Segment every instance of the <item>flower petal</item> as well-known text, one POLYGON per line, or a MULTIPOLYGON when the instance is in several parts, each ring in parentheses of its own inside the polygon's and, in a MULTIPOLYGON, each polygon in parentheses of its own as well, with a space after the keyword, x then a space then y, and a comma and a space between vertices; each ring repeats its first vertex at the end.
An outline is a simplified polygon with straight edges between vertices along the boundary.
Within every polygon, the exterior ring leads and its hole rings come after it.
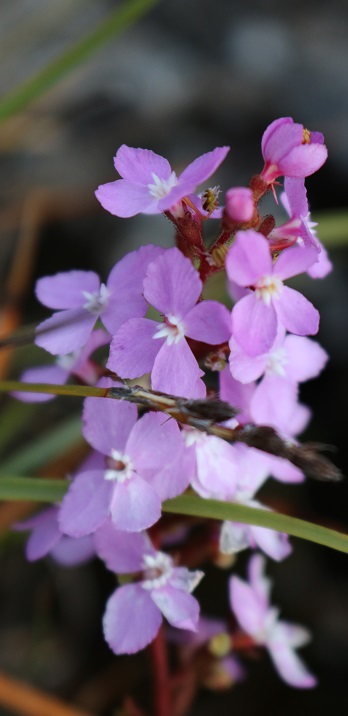
POLYGON ((111 182, 99 186, 95 193, 96 197, 102 206, 113 215, 123 218, 129 218, 145 210, 154 213, 161 213, 157 208, 158 201, 152 197, 147 186, 126 180, 121 179, 111 182))
POLYGON ((194 192, 197 186, 207 180, 216 170, 224 160, 230 149, 227 145, 222 147, 217 147, 213 150, 202 155, 189 164, 179 177, 179 184, 180 183, 193 187, 188 193, 194 192))
POLYGON ((82 308, 58 311, 38 325, 36 329, 36 334, 35 343, 49 352, 55 355, 63 355, 77 350, 85 345, 93 329, 97 317, 82 308))
POLYGON ((197 272, 194 268, 191 261, 180 252, 177 248, 173 247, 149 265, 144 283, 144 293, 146 300, 164 315, 172 314, 177 318, 182 319, 198 300, 202 289, 202 283, 197 272))
POLYGON ((114 159, 114 164, 116 169, 123 178, 136 183, 148 185, 149 183, 153 183, 153 173, 158 177, 162 179, 169 179, 171 172, 171 168, 169 163, 166 159, 150 150, 146 149, 129 147, 123 143, 118 150, 114 159))
POLYGON ((164 587, 159 589, 155 589, 150 593, 154 602, 171 625, 175 627, 196 632, 199 618, 199 605, 196 599, 190 594, 180 589, 177 589, 168 584, 164 587))
POLYGON ((299 335, 313 335, 317 333, 319 328, 319 313, 312 304, 299 292, 284 285, 279 300, 275 301, 274 305, 278 318, 289 332, 299 335))
POLYGON ((262 299, 258 299, 253 293, 241 299, 232 309, 232 327, 233 335, 235 339, 248 355, 255 356, 265 353, 270 349, 276 337, 278 324, 274 304, 266 305, 262 299))
POLYGON ((111 342, 109 359, 106 366, 122 378, 137 378, 151 371, 158 352, 163 344, 163 340, 153 338, 157 330, 157 325, 154 321, 143 318, 133 318, 126 322, 118 331, 111 342))
POLYGON ((179 343, 170 345, 166 343, 163 344, 155 359, 151 380, 153 389, 187 398, 192 398, 201 397, 200 384, 203 382, 199 380, 203 373, 199 368, 198 364, 185 339, 181 339, 179 343))
POLYGON ((154 554, 155 552, 150 540, 145 532, 131 533, 116 529, 111 519, 108 519, 97 531, 94 536, 96 549, 98 555, 105 563, 109 570, 120 574, 125 573, 140 572, 143 568, 143 560, 144 554, 154 554))
POLYGON ((269 244, 263 235, 251 229, 246 231, 238 231, 233 244, 229 250, 226 259, 226 269, 229 280, 245 287, 252 286, 262 276, 273 274, 273 267, 269 244))
POLYGON ((111 649, 115 654, 132 653, 139 651, 149 644, 155 637, 160 627, 162 620, 161 613, 152 600, 150 592, 143 589, 140 584, 130 584, 119 587, 112 595, 107 602, 103 623, 104 636, 111 649))
POLYGON ((109 514, 113 485, 111 482, 104 479, 104 472, 98 470, 88 472, 80 473, 73 481, 63 500, 59 514, 59 525, 62 532, 73 537, 79 537, 95 532, 103 523, 109 514))
POLYGON ((82 307, 86 302, 83 291, 99 293, 100 285, 100 280, 96 273, 89 271, 80 271, 74 270, 72 271, 59 273, 55 275, 41 278, 37 281, 35 291, 37 297, 40 302, 46 306, 53 309, 66 309, 82 307))
POLYGON ((192 308, 186 315, 184 320, 185 326, 185 335, 193 339, 204 342, 210 345, 217 345, 230 339, 232 327, 230 311, 223 305, 217 301, 209 300, 204 300, 192 308))
POLYGON ((112 521, 116 529, 132 532, 140 531, 148 528, 158 521, 161 515, 161 501, 158 495, 148 483, 139 476, 134 476, 122 483, 118 483, 114 486, 111 507, 111 515, 112 521))

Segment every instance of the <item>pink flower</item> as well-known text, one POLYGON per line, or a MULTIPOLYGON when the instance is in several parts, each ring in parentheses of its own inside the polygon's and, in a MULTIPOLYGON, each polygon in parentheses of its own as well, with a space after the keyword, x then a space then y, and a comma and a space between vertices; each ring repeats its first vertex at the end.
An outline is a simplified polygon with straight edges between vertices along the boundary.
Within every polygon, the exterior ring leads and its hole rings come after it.
POLYGON ((237 232, 235 241, 226 256, 226 268, 229 279, 240 286, 254 289, 250 293, 237 302, 232 311, 232 332, 237 342, 250 356, 256 356, 269 350, 275 340, 279 322, 291 333, 301 335, 316 334, 319 326, 319 313, 307 299, 297 291, 283 285, 283 279, 289 278, 306 270, 313 262, 313 251, 296 247, 285 249, 273 265, 269 244, 263 236, 253 230, 237 232))
POLYGON ((39 301, 50 308, 59 309, 50 318, 42 322, 37 328, 36 344, 53 354, 64 354, 73 352, 85 345, 98 318, 102 319, 103 324, 110 334, 114 334, 123 323, 131 317, 145 315, 147 307, 143 294, 143 281, 148 263, 158 257, 164 250, 159 247, 148 245, 128 254, 115 265, 110 274, 106 284, 101 284, 98 275, 91 271, 70 271, 39 279, 36 285, 36 294, 39 301))
POLYGON ((291 117, 283 117, 272 122, 265 131, 262 138, 262 153, 265 163, 261 176, 266 183, 272 184, 278 176, 297 177, 305 177, 314 173, 323 165, 327 158, 327 151, 322 133, 316 132, 311 132, 299 124, 295 123, 291 117))
POLYGON ((168 210, 186 196, 195 192, 196 186, 207 180, 217 169, 228 153, 230 147, 219 147, 197 158, 177 177, 166 159, 147 149, 132 148, 122 144, 115 157, 114 164, 122 179, 117 180, 100 186, 96 192, 96 196, 104 208, 114 215, 125 218, 133 216, 139 213, 154 214, 160 213, 168 210))
POLYGON ((308 631, 300 626, 279 620, 278 615, 279 611, 269 604, 270 583, 263 573, 265 562, 264 558, 259 555, 254 555, 249 562, 249 584, 235 576, 231 577, 229 584, 230 600, 231 608, 243 630, 252 637, 256 644, 266 647, 277 671, 281 677, 287 684, 299 688, 312 688, 317 684, 316 679, 308 670, 296 653, 296 649, 306 644, 310 638, 308 631))
POLYGON ((153 389, 188 397, 205 397, 205 386, 201 379, 203 374, 187 342, 186 337, 213 345, 217 345, 227 340, 231 333, 229 312, 226 307, 216 301, 206 300, 197 303, 202 291, 202 283, 190 260, 184 256, 176 247, 168 250, 160 257, 149 265, 144 284, 144 296, 164 317, 163 323, 146 319, 131 319, 124 324, 112 339, 108 368, 123 378, 136 378, 151 371, 151 380, 153 389))
POLYGON ((306 247, 313 247, 318 253, 317 260, 307 271, 312 278, 324 278, 332 269, 332 264, 328 257, 327 251, 317 237, 315 228, 317 224, 311 220, 308 203, 304 179, 286 177, 284 183, 284 191, 281 195, 280 199, 291 219, 285 224, 271 231, 268 237, 271 242, 284 239, 288 239, 306 247))
MULTIPOLYGON (((153 525, 161 517, 161 502, 184 491, 190 481, 181 464, 183 442, 177 423, 171 419, 167 420, 159 413, 148 413, 137 421, 137 406, 125 401, 119 402, 112 399, 86 398, 83 416, 84 423, 83 434, 92 447, 106 457, 104 466, 81 471, 75 478, 63 500, 59 516, 60 529, 69 536, 78 537, 92 533, 103 524, 110 514, 116 528, 128 531, 139 531, 153 525)), ((115 383, 105 378, 98 382, 101 387, 112 387, 115 383)))
POLYGON ((108 600, 103 621, 105 638, 111 648, 116 654, 133 653, 144 648, 155 638, 161 624, 163 615, 171 625, 177 628, 196 631, 199 617, 199 605, 191 593, 204 575, 199 571, 191 572, 184 567, 175 567, 170 555, 155 550, 146 533, 128 534, 117 530, 109 520, 95 535, 97 553, 105 562, 109 569, 119 574, 130 574, 134 572, 141 575, 138 581, 119 587, 108 600))

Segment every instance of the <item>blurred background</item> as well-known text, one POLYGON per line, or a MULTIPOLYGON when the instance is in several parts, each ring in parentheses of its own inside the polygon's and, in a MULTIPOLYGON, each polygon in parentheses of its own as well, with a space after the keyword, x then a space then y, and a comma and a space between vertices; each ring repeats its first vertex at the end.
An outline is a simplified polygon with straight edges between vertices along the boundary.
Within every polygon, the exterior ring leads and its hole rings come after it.
MULTIPOLYGON (((313 218, 319 222, 318 235, 327 244, 335 271, 323 281, 302 280, 301 288, 322 313, 320 339, 331 359, 322 377, 304 386, 300 396, 313 410, 313 422, 303 439, 321 441, 338 447, 333 459, 348 474, 346 414, 348 339, 348 206, 348 8, 344 0, 293 0, 292 4, 271 0, 213 0, 159 0, 132 25, 113 37, 49 89, 0 124, 0 191, 1 333, 5 334, 48 315, 34 299, 33 288, 37 277, 72 268, 96 270, 105 279, 117 259, 136 246, 149 242, 170 246, 174 235, 170 223, 160 216, 119 220, 103 211, 93 195, 97 185, 116 179, 112 158, 120 144, 150 148, 168 158, 178 172, 197 156, 223 143, 231 146, 230 154, 213 181, 224 189, 248 183, 251 175, 262 170, 260 143, 263 131, 272 120, 284 115, 324 133, 330 160, 318 174, 306 181, 313 218)), ((114 585, 111 576, 95 563, 69 571, 48 560, 28 566, 23 555, 23 538, 8 534, 8 525, 29 511, 26 503, 0 505, 0 715, 34 712, 8 708, 3 698, 2 673, 31 684, 97 716, 128 715, 123 698, 132 691, 146 704, 150 668, 144 653, 131 659, 114 659, 102 641, 100 622, 105 600, 114 585)), ((284 564, 271 566, 275 603, 281 605, 283 618, 308 625, 314 636, 311 646, 304 651, 304 658, 321 680, 318 689, 307 693, 286 688, 274 673, 266 655, 248 665, 249 680, 224 694, 200 689, 189 714, 236 713, 246 716, 270 713, 325 715, 329 709, 340 712, 348 671, 348 557, 314 545, 294 540, 295 553, 284 564)), ((3 98, 115 15, 123 4, 112 0, 2 0, 0 7, 0 93, 3 98)), ((22 405, 9 398, 1 400, 0 467, 2 474, 61 475, 76 465, 83 453, 76 426, 81 403, 67 398, 42 406, 22 405), (64 428, 67 413, 70 427, 64 428)), ((348 484, 332 485, 313 482, 297 487, 267 485, 263 496, 282 510, 347 532, 348 484)), ((24 367, 48 360, 41 350, 29 346, 0 353, 0 379, 19 376, 24 367)), ((227 597, 222 592, 225 575, 214 567, 202 601, 214 616, 227 611, 227 597)), ((275 210, 271 199, 266 199, 261 211, 275 210)), ((245 560, 237 562, 243 572, 245 560)))

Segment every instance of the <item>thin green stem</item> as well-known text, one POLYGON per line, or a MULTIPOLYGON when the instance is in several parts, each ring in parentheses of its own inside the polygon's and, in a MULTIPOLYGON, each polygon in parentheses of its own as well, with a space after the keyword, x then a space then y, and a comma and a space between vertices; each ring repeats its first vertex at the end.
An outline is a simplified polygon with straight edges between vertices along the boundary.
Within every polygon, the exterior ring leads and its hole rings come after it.
POLYGON ((159 0, 125 0, 121 6, 111 13, 90 33, 50 63, 43 69, 6 95, 0 103, 0 122, 19 112, 43 94, 82 63, 88 59, 114 37, 134 23, 143 15, 159 2, 159 0))

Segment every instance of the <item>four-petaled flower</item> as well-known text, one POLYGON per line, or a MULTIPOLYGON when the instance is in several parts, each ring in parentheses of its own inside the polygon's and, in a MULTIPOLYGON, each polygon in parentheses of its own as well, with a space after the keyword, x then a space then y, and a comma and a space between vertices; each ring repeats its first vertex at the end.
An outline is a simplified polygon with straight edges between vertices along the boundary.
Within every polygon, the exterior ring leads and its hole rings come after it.
POLYGON ((122 145, 117 152, 114 161, 115 167, 122 179, 99 186, 95 195, 104 208, 114 215, 125 218, 133 216, 139 213, 156 214, 169 210, 185 197, 195 192, 197 186, 207 180, 216 170, 225 158, 229 150, 227 146, 219 147, 197 158, 177 177, 167 160, 161 156, 147 149, 135 148, 122 145))

